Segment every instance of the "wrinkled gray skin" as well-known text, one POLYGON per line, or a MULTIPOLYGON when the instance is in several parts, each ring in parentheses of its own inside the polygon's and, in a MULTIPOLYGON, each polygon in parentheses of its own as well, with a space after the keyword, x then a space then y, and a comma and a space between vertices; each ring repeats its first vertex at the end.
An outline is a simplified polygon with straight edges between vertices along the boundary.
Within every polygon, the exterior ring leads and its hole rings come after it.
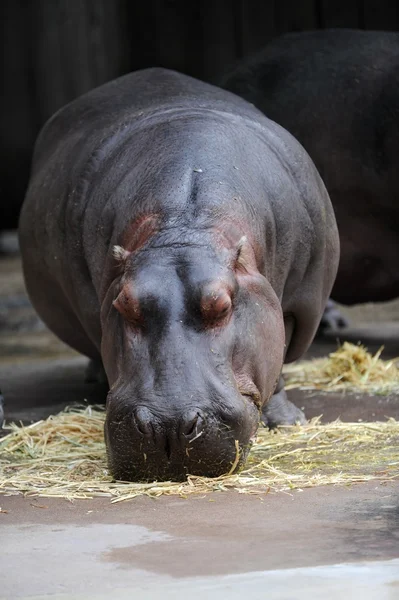
MULTIPOLYGON (((399 271, 396 263, 399 250, 399 172, 398 167, 399 145, 399 33, 342 29, 288 34, 274 40, 261 52, 242 62, 221 82, 222 86, 251 102, 265 114, 291 132, 307 150, 319 170, 330 196, 335 211, 340 237, 341 255, 337 278, 332 291, 332 299, 347 305, 372 301, 386 301, 399 296, 399 271)), ((325 319, 339 326, 340 315, 329 312, 325 319)))
POLYGON ((116 479, 181 479, 188 473, 216 476, 230 470, 239 448, 242 465, 258 426, 263 407, 265 421, 271 406, 270 425, 304 419, 302 413, 288 402, 279 387, 275 403, 272 399, 283 363, 298 358, 311 343, 334 280, 338 261, 338 235, 328 194, 310 158, 293 137, 243 100, 217 88, 165 69, 150 69, 130 74, 88 93, 59 111, 44 127, 36 144, 31 179, 20 221, 20 240, 27 290, 41 318, 63 341, 104 366, 110 389, 107 399, 105 433, 110 468, 116 479))

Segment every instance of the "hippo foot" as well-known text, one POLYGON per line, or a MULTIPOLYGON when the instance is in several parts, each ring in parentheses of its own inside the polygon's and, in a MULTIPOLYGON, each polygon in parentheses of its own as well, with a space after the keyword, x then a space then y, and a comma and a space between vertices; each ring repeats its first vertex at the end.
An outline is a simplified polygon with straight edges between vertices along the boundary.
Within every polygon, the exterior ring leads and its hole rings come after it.
POLYGON ((4 398, 3 395, 0 389, 0 429, 4 428, 3 427, 4 421, 4 410, 3 406, 4 402, 4 398))
POLYGON ((323 335, 328 329, 333 331, 345 329, 349 326, 349 322, 341 313, 338 309, 334 301, 329 299, 325 308, 317 333, 318 336, 323 335))
POLYGON ((91 359, 87 367, 85 375, 85 383, 93 383, 106 384, 108 383, 107 378, 102 362, 99 360, 95 360, 91 359))
POLYGON ((282 377, 281 377, 275 393, 263 408, 261 422, 270 429, 285 425, 294 425, 298 423, 302 425, 306 424, 307 420, 302 410, 295 406, 292 402, 288 400, 286 392, 283 386, 284 384, 282 377))

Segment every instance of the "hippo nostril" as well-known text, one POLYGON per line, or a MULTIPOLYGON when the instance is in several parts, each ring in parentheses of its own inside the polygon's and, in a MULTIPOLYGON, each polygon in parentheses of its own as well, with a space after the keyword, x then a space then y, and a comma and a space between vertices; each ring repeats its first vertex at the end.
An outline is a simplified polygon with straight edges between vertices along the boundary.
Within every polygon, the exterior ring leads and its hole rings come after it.
POLYGON ((183 417, 181 424, 181 433, 187 438, 194 438, 201 433, 203 421, 203 417, 201 413, 197 411, 196 412, 192 411, 183 417))
POLYGON ((152 414, 146 407, 141 407, 136 410, 134 418, 136 426, 139 432, 143 435, 149 437, 154 435, 154 430, 152 422, 153 418, 152 414))

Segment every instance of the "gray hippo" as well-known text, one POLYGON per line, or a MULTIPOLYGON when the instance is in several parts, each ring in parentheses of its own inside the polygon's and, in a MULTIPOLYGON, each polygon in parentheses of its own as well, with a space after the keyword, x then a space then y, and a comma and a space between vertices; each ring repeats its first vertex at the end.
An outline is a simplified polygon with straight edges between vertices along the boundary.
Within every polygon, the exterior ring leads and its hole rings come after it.
POLYGON ((105 437, 110 469, 115 478, 126 480, 181 479, 190 474, 217 476, 229 470, 240 452, 238 466, 244 462, 262 414, 269 425, 304 419, 302 413, 285 398, 280 376, 283 360, 292 361, 301 356, 313 339, 336 274, 339 257, 339 242, 334 215, 327 191, 308 154, 292 136, 239 97, 171 70, 150 69, 132 73, 91 91, 58 111, 43 128, 36 145, 30 182, 20 219, 20 241, 26 285, 33 304, 47 326, 68 344, 104 367, 109 386, 106 408, 105 437))
MULTIPOLYGON (((338 224, 341 250, 338 274, 332 292, 332 299, 347 305, 372 301, 386 301, 399 296, 399 271, 397 265, 399 246, 399 34, 391 32, 362 31, 343 29, 289 34, 277 38, 259 53, 245 60, 220 82, 221 86, 243 97, 293 134, 310 154, 329 192, 338 224)), ((339 320, 339 313, 334 318, 334 306, 330 303, 329 308, 334 320, 339 320)))

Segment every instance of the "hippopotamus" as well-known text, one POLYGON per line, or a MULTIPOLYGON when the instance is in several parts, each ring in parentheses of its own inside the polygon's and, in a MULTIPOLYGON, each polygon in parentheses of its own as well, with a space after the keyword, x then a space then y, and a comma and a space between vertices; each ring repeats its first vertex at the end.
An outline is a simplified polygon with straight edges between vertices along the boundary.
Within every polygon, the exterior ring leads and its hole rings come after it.
POLYGON ((396 164, 399 151, 399 34, 391 31, 328 30, 286 34, 274 40, 261 51, 238 64, 220 83, 222 87, 243 97, 293 134, 310 154, 328 190, 337 220, 341 247, 338 273, 332 292, 332 299, 347 305, 368 302, 386 301, 399 296, 399 271, 397 267, 397 257, 399 250, 399 172, 396 164))
POLYGON ((106 404, 105 437, 110 471, 117 480, 183 479, 187 474, 217 476, 243 464, 261 419, 270 425, 304 420, 301 411, 286 399, 280 375, 283 362, 295 360, 308 348, 314 336, 335 277, 339 258, 339 239, 330 198, 312 160, 294 137, 244 100, 224 90, 170 70, 153 68, 134 72, 87 93, 58 111, 45 125, 36 143, 30 182, 21 213, 19 231, 25 281, 31 301, 44 322, 62 340, 104 368, 109 387, 106 404))

